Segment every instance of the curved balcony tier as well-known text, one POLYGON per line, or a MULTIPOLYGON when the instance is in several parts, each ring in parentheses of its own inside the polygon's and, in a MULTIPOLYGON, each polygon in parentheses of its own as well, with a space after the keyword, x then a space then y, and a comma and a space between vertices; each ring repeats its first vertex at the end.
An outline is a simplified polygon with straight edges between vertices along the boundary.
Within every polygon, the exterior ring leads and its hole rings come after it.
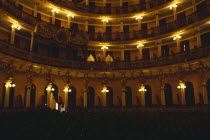
MULTIPOLYGON (((195 23, 199 21, 208 17, 209 17, 209 6, 208 6, 200 11, 197 11, 183 18, 166 24, 166 25, 148 29, 144 29, 137 31, 130 32, 126 33, 126 32, 106 33, 96 32, 98 33, 89 33, 85 31, 78 31, 79 34, 86 36, 88 35, 89 41, 123 41, 136 40, 143 39, 151 37, 157 37, 158 35, 162 35, 171 32, 175 31, 184 27, 195 23)), ((49 29, 56 28, 57 30, 61 30, 58 28, 62 28, 43 21, 42 21, 23 11, 22 11, 9 2, 8 2, 1 6, 1 7, 15 18, 26 23, 30 26, 31 24, 34 28, 38 23, 44 23, 46 26, 43 28, 51 28, 49 29)), ((37 28, 38 31, 43 29, 41 29, 37 28)), ((71 29, 66 29, 69 30, 71 33, 71 29)))
POLYGON ((125 14, 139 12, 149 10, 160 7, 161 6, 168 3, 174 1, 172 0, 149 0, 149 1, 138 4, 125 6, 119 7, 103 7, 88 5, 77 3, 71 1, 61 0, 48 0, 48 1, 53 3, 53 4, 61 6, 75 11, 79 11, 88 13, 101 14, 125 14))
POLYGON ((0 41, 0 53, 5 54, 9 56, 31 62, 45 65, 58 67, 63 68, 67 68, 81 70, 97 70, 101 71, 106 70, 106 71, 113 70, 130 70, 158 67, 187 62, 210 56, 210 46, 201 47, 199 48, 184 52, 164 57, 160 57, 155 59, 146 60, 142 60, 126 62, 122 61, 110 62, 102 62, 96 61, 98 62, 77 61, 49 57, 41 55, 21 49, 2 41, 0 41))

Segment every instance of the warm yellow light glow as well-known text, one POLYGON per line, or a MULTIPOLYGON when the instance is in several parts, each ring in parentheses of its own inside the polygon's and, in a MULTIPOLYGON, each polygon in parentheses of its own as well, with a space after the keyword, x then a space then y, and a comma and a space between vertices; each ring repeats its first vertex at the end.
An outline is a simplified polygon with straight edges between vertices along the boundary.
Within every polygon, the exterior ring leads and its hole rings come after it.
POLYGON ((144 47, 144 44, 140 43, 137 45, 137 48, 144 47))
POLYGON ((13 83, 7 83, 6 82, 5 87, 14 87, 17 86, 13 83))
POLYGON ((65 92, 69 92, 73 91, 69 88, 64 88, 63 92, 64 91, 65 92))
POLYGON ((10 27, 18 30, 19 30, 22 28, 18 25, 13 25, 10 27))
POLYGON ((55 89, 51 87, 47 87, 46 90, 49 91, 54 91, 55 89))
POLYGON ((107 19, 103 19, 100 21, 108 23, 110 21, 107 19))
POLYGON ((59 13, 59 9, 52 9, 51 12, 58 13, 59 13))
POLYGON ((179 84, 177 87, 177 88, 181 89, 185 89, 186 87, 185 82, 184 84, 181 80, 179 84))
POLYGON ((110 49, 106 46, 104 46, 100 48, 103 50, 110 49))
POLYGON ((109 91, 105 85, 104 86, 101 92, 104 93, 110 92, 109 91))
POLYGON ((180 35, 177 35, 173 37, 173 40, 176 40, 182 38, 180 35))
POLYGON ((136 16, 135 18, 136 20, 141 19, 143 19, 143 17, 141 16, 136 16))
POLYGON ((147 91, 144 85, 142 84, 140 87, 139 92, 146 92, 147 91))
POLYGON ((67 14, 67 17, 72 17, 73 19, 75 15, 73 14, 67 14))
POLYGON ((173 4, 169 7, 170 9, 171 11, 172 9, 177 7, 179 5, 175 4, 173 4))

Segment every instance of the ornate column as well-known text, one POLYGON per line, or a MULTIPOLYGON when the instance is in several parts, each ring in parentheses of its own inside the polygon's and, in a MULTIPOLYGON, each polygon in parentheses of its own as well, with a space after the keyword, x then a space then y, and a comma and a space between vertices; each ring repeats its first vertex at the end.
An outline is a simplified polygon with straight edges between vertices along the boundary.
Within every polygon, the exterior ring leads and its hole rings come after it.
POLYGON ((177 41, 176 42, 177 48, 177 52, 178 54, 181 50, 180 45, 180 39, 183 38, 179 35, 177 35, 173 37, 173 40, 177 41))
POLYGON ((67 85, 65 86, 63 92, 64 90, 65 98, 64 100, 65 110, 69 109, 68 108, 68 106, 69 102, 68 104, 69 99, 70 98, 68 98, 71 91, 72 91, 69 86, 69 84, 65 84, 67 85))
POLYGON ((34 32, 32 30, 31 34, 30 47, 30 51, 33 51, 33 47, 34 37, 34 32))
POLYGON ((196 37, 197 41, 197 46, 200 47, 202 46, 200 34, 200 31, 199 26, 196 34, 197 39, 196 37))
POLYGON ((52 14, 52 24, 55 24, 55 13, 59 13, 59 10, 57 9, 53 9, 51 10, 52 14))
POLYGON ((11 28, 12 28, 11 33, 10 44, 14 44, 15 40, 15 33, 16 29, 19 30, 22 28, 18 25, 12 25, 11 28))
POLYGON ((197 9, 195 0, 192 0, 192 2, 193 12, 196 12, 197 9))
POLYGON ((139 90, 140 94, 140 99, 141 103, 140 101, 141 106, 145 107, 146 106, 145 101, 145 92, 148 90, 146 90, 144 85, 142 83, 139 90))
POLYGON ((186 105, 185 90, 186 87, 185 84, 181 79, 177 88, 180 89, 181 104, 184 105, 186 105))
POLYGON ((85 108, 88 107, 88 100, 87 96, 88 92, 87 94, 88 90, 87 92, 88 88, 89 80, 90 79, 86 78, 83 80, 84 88, 84 96, 83 105, 85 108))
POLYGON ((71 28, 71 19, 74 18, 74 14, 67 14, 68 22, 68 28, 71 28))
POLYGON ((104 46, 100 48, 103 50, 103 61, 106 61, 106 50, 109 48, 107 46, 104 46))
POLYGON ((34 3, 34 7, 33 16, 36 17, 37 17, 37 8, 39 4, 37 1, 38 0, 35 0, 34 3))
POLYGON ((126 100, 126 79, 124 78, 119 82, 121 82, 122 92, 122 107, 126 107, 126 103, 127 105, 126 100))
POLYGON ((47 93, 47 106, 52 109, 53 109, 53 96, 52 91, 56 90, 52 87, 52 83, 49 83, 49 84, 46 89, 47 93))
POLYGON ((5 81, 5 90, 4 103, 4 107, 9 107, 10 95, 10 91, 12 87, 13 89, 16 85, 12 82, 12 78, 10 77, 9 79, 5 81))
POLYGON ((139 48, 139 52, 140 60, 144 59, 143 58, 143 52, 142 54, 143 50, 142 52, 144 45, 141 43, 140 42, 137 46, 138 50, 139 48))
POLYGON ((161 100, 161 105, 164 106, 166 105, 165 96, 165 94, 164 85, 161 85, 160 92, 161 97, 160 95, 161 99, 160 97, 161 100))
POLYGON ((103 96, 103 106, 106 107, 107 105, 107 94, 109 91, 106 86, 105 84, 104 86, 101 92, 102 92, 103 96))
POLYGON ((26 98, 24 99, 26 99, 25 103, 25 107, 29 108, 30 107, 32 106, 30 105, 31 99, 30 101, 31 93, 31 85, 29 82, 26 87, 26 98))

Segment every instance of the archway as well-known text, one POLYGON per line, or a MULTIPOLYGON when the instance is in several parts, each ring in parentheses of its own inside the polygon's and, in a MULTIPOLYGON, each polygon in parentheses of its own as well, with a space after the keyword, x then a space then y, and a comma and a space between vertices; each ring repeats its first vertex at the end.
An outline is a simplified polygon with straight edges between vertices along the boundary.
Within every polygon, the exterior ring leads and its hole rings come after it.
POLYGON ((185 85, 186 85, 185 92, 186 105, 194 105, 195 104, 194 89, 193 84, 190 82, 186 82, 185 85))
POLYGON ((172 106, 173 104, 172 90, 172 88, 170 84, 165 84, 164 87, 165 98, 165 102, 166 106, 172 106))
POLYGON ((208 79, 207 82, 207 88, 206 86, 207 89, 208 101, 209 106, 210 104, 210 79, 208 79))
POLYGON ((88 87, 87 94, 87 106, 89 107, 93 107, 94 105, 94 88, 90 87, 88 87))
POLYGON ((132 106, 132 89, 130 87, 126 86, 126 88, 124 89, 126 89, 125 93, 126 101, 126 106, 128 107, 132 106))
POLYGON ((145 85, 145 89, 147 90, 145 93, 145 106, 148 107, 152 106, 152 91, 150 86, 149 85, 145 85))
MULTIPOLYGON (((36 86, 33 84, 31 84, 30 89, 30 107, 35 107, 35 102, 36 90, 36 86)), ((27 94, 27 85, 25 88, 24 102, 24 106, 26 106, 26 102, 27 98, 26 100, 27 94)))
MULTIPOLYGON (((8 105, 9 109, 10 108, 14 107, 14 99, 15 87, 7 87, 10 88, 9 93, 9 100, 8 103, 9 101, 8 105)), ((7 84, 4 84, 3 87, 2 101, 2 103, 3 107, 4 106, 6 101, 5 102, 5 98, 6 94, 5 96, 6 92, 6 88, 5 85, 7 84)))
POLYGON ((71 89, 71 92, 68 93, 68 107, 71 108, 76 107, 76 88, 72 86, 68 87, 71 89))
POLYGON ((113 106, 113 89, 111 87, 107 87, 107 88, 109 91, 107 94, 106 99, 107 97, 106 102, 107 100, 107 105, 108 107, 113 106))

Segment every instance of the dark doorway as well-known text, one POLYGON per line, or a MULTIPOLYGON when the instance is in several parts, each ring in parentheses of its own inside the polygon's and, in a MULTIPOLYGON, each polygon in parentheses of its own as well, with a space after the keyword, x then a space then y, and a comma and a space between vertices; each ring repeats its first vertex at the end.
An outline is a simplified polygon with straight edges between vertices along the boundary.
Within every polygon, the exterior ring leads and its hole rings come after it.
POLYGON ((168 45, 164 45, 162 46, 161 47, 161 51, 162 57, 169 56, 169 46, 168 45))
POLYGON ((111 3, 106 3, 106 14, 111 14, 111 3))
POLYGON ((184 40, 186 41, 181 41, 180 44, 180 48, 181 52, 183 52, 190 51, 189 40, 184 40))
POLYGON ((94 105, 94 88, 90 87, 88 87, 87 94, 87 106, 89 107, 93 107, 94 105))
POLYGON ((170 84, 165 84, 164 89, 165 96, 165 100, 166 106, 172 106, 173 104, 173 99, 172 92, 172 88, 170 84))
POLYGON ((89 2, 89 12, 91 13, 95 13, 95 2, 89 2))
POLYGON ((128 2, 123 2, 122 8, 123 12, 124 13, 128 13, 128 2))
POLYGON ((130 50, 125 50, 124 53, 124 60, 125 62, 129 62, 130 60, 130 50))
POLYGON ((112 26, 106 26, 106 39, 111 40, 112 40, 112 26))
POLYGON ((143 60, 149 60, 150 58, 150 49, 148 48, 144 49, 142 49, 143 60))
POLYGON ((125 40, 129 40, 129 27, 130 26, 127 25, 123 26, 124 41, 125 40))
POLYGON ((76 88, 72 86, 68 87, 71 89, 71 92, 68 93, 68 108, 71 108, 76 107, 76 88))
POLYGON ((145 85, 145 89, 147 90, 145 93, 145 103, 146 107, 151 107, 152 105, 152 91, 150 86, 149 85, 145 85))
POLYGON ((143 38, 147 37, 148 35, 148 28, 147 23, 142 23, 141 26, 141 32, 139 33, 141 33, 143 38))
MULTIPOLYGON (((206 47, 210 46, 210 39, 209 41, 210 37, 210 32, 206 33, 201 35, 201 41, 202 47, 206 47)), ((198 47, 200 47, 199 45, 198 47)))
POLYGON ((88 33, 91 40, 95 40, 96 37, 95 32, 95 26, 89 25, 88 26, 88 33))
POLYGON ((197 11, 200 11, 206 8, 207 8, 207 6, 206 1, 205 1, 201 3, 196 6, 197 11))
POLYGON ((185 92, 186 105, 195 105, 194 89, 193 84, 191 82, 186 82, 185 85, 186 85, 185 92))
POLYGON ((71 23, 71 30, 75 32, 77 32, 79 30, 78 25, 77 23, 71 23))
POLYGON ((126 89, 125 93, 126 101, 126 107, 131 107, 132 105, 132 89, 130 87, 126 86, 126 88, 124 89, 126 89))
POLYGON ((14 107, 14 99, 15 87, 10 87, 9 98, 9 106, 10 108, 14 107))
POLYGON ((107 106, 109 107, 113 106, 113 89, 111 87, 107 87, 107 88, 109 91, 107 94, 106 99, 107 97, 107 106))

